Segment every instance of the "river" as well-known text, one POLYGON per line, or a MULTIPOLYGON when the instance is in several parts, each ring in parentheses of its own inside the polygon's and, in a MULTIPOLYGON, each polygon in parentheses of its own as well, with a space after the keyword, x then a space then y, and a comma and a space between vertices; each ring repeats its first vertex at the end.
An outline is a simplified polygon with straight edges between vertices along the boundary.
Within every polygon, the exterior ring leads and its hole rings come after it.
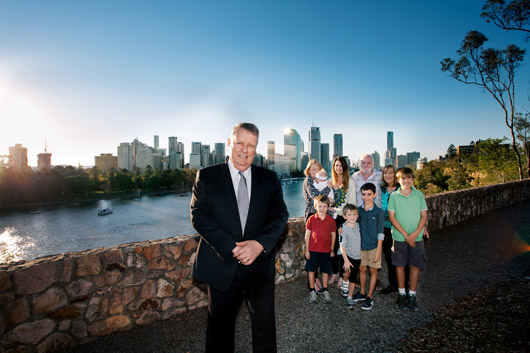
MULTIPOLYGON (((79 251, 101 247, 108 247, 126 243, 167 238, 182 235, 196 234, 196 232, 191 225, 189 211, 191 193, 182 196, 174 194, 162 196, 143 196, 140 200, 126 199, 114 199, 107 201, 97 201, 80 204, 47 208, 42 213, 24 213, 18 212, 0 216, 0 264, 10 261, 27 260, 43 256, 74 251, 79 251), (97 216, 98 209, 106 206, 107 202, 114 212, 109 215, 97 216)), ((303 216, 305 205, 302 193, 302 179, 283 185, 284 198, 287 205, 290 217, 303 216)))

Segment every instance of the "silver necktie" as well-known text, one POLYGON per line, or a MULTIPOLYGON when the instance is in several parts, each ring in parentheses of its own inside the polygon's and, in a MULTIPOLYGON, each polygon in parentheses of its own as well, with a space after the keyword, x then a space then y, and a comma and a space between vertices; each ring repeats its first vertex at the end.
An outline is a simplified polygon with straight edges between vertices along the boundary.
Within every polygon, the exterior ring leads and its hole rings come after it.
POLYGON ((238 193, 237 197, 239 213, 241 222, 242 229, 242 233, 244 234, 245 226, 249 208, 249 201, 248 190, 247 186, 246 179, 240 170, 240 179, 238 187, 238 193))

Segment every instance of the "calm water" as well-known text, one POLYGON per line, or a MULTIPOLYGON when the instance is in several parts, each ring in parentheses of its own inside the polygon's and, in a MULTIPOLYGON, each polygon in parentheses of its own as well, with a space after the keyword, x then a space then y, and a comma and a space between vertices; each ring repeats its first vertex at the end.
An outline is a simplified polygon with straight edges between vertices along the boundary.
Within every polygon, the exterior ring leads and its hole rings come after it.
MULTIPOLYGON (((106 206, 106 201, 93 202, 77 206, 65 206, 47 210, 39 214, 21 213, 14 213, 7 215, 0 215, 0 263, 25 259, 30 259, 41 256, 117 245, 125 243, 165 238, 196 233, 190 223, 189 208, 191 196, 189 192, 186 196, 170 195, 155 197, 146 196, 139 200, 110 200, 109 204, 115 213, 105 216, 97 216, 97 209, 106 206)), ((291 217, 303 215, 305 205, 302 193, 302 180, 283 185, 284 197, 291 217)))

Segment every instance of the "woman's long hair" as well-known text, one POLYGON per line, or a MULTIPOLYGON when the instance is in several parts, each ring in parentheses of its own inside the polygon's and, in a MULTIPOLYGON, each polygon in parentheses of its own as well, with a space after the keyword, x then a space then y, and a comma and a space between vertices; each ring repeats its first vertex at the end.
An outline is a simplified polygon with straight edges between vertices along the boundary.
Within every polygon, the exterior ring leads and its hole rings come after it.
POLYGON ((304 173, 306 176, 310 176, 310 168, 311 168, 313 164, 315 164, 319 166, 319 169, 322 169, 322 166, 320 162, 319 162, 315 159, 310 159, 308 163, 306 169, 305 167, 304 173))
POLYGON ((345 194, 348 190, 349 182, 349 167, 347 163, 346 159, 340 156, 336 156, 333 160, 332 167, 332 180, 334 185, 338 181, 338 176, 335 170, 335 165, 336 161, 340 161, 343 171, 342 175, 343 177, 342 184, 345 194))
POLYGON ((382 174, 382 186, 385 187, 393 186, 397 186, 397 182, 396 171, 395 167, 392 165, 390 164, 383 167, 382 174), (393 183, 392 185, 389 185, 386 181, 384 177, 384 174, 386 170, 390 170, 390 169, 392 170, 394 174, 393 183))

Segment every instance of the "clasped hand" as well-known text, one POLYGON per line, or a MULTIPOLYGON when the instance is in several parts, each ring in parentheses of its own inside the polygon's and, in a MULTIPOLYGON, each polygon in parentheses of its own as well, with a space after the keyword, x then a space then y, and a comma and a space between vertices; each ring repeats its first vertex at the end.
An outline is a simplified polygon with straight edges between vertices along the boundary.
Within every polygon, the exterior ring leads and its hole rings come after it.
POLYGON ((236 247, 232 251, 234 259, 235 258, 244 265, 251 265, 264 249, 262 245, 258 242, 254 240, 247 240, 249 241, 236 242, 236 247))

